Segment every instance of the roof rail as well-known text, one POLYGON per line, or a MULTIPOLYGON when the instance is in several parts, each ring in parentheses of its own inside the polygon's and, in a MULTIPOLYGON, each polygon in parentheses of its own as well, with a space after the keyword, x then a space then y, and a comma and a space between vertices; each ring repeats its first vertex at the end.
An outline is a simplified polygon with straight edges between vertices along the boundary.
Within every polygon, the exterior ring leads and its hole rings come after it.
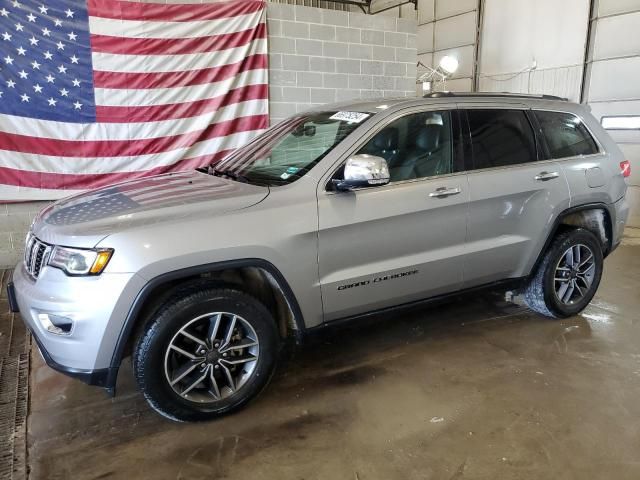
POLYGON ((434 92, 423 95, 423 98, 434 98, 457 97, 461 98, 476 97, 485 98, 483 97, 500 98, 521 98, 538 99, 562 101, 568 101, 568 98, 544 94, 526 94, 520 93, 498 92, 454 92, 445 91, 441 92, 434 92))

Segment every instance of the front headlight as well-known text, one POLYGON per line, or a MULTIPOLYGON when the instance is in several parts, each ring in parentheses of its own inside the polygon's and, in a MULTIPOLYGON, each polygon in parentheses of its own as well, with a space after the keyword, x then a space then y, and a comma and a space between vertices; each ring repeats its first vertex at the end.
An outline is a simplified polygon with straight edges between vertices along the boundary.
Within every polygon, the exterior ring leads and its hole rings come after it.
POLYGON ((80 249, 55 246, 51 254, 48 263, 51 266, 61 269, 69 275, 99 275, 103 271, 110 259, 113 253, 113 249, 80 249))

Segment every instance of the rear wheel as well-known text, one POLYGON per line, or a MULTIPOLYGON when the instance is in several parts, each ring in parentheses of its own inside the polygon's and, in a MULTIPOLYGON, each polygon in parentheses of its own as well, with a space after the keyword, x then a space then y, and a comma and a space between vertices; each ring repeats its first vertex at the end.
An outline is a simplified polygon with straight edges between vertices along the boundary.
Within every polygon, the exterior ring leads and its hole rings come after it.
POLYGON ((601 244, 597 237, 588 230, 578 228, 558 235, 547 251, 535 274, 530 280, 524 292, 524 299, 529 308, 539 313, 550 317, 561 318, 572 316, 583 310, 593 298, 598 287, 602 275, 603 259, 601 244))
POLYGON ((150 322, 141 336, 134 351, 134 372, 139 386, 150 405, 161 414, 171 419, 185 421, 208 420, 240 408, 259 393, 267 384, 275 367, 278 345, 278 336, 274 321, 267 309, 253 297, 232 288, 208 288, 201 285, 179 293, 167 301, 150 322))

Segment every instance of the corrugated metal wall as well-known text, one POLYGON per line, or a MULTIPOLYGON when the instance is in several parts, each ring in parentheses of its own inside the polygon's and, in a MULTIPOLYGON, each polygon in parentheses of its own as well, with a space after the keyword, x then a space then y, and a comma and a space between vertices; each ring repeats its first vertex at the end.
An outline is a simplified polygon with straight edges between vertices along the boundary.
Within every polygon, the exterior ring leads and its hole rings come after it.
POLYGON ((473 86, 475 50, 477 46, 477 29, 479 0, 419 0, 418 7, 418 60, 427 66, 436 67, 443 56, 448 55, 456 57, 459 62, 459 69, 446 84, 446 89, 452 91, 471 91, 473 86))
POLYGON ((579 101, 581 89, 590 0, 538 0, 534 2, 527 0, 484 0, 483 21, 480 45, 479 74, 479 90, 553 94, 579 101), (532 69, 535 60, 536 68, 532 69))
MULTIPOLYGON (((584 98, 591 105, 593 114, 599 119, 603 116, 620 115, 640 115, 640 29, 640 0, 600 0, 595 2, 591 25, 591 33, 584 98)), ((632 171, 630 195, 632 202, 632 225, 640 228, 640 130, 611 130, 610 134, 618 143, 632 164, 632 171)))
MULTIPOLYGON (((601 0, 595 10, 592 21, 591 44, 588 66, 585 99, 591 104, 594 114, 599 117, 606 115, 640 115, 640 40, 640 2, 601 0)), ((612 134, 629 154, 640 160, 640 131, 613 131, 612 134)), ((635 178, 640 180, 640 171, 639 175, 635 178)))
MULTIPOLYGON (((445 87, 450 90, 467 91, 472 89, 475 81, 479 91, 538 93, 551 94, 589 103, 596 117, 607 115, 640 115, 640 44, 640 0, 594 0, 594 4, 589 0, 419 0, 417 44, 419 61, 434 68, 442 56, 448 54, 456 56, 460 63, 459 70, 445 87), (591 21, 591 37, 587 38, 591 21), (480 35, 476 41, 479 21, 480 35)), ((629 197, 632 208, 630 224, 640 228, 640 130, 610 131, 632 164, 629 197)))

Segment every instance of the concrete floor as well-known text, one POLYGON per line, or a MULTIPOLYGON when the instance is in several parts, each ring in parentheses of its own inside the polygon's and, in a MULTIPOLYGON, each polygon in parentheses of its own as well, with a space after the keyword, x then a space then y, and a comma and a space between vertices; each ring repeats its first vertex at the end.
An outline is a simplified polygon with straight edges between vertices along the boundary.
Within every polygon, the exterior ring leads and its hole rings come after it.
POLYGON ((117 398, 108 400, 102 392, 55 373, 33 355, 32 396, 28 432, 31 479, 151 478, 156 479, 404 479, 530 479, 640 478, 640 246, 622 246, 607 260, 604 279, 596 298, 582 315, 562 321, 547 320, 489 294, 465 297, 451 303, 330 333, 294 354, 261 397, 237 414, 206 424, 174 424, 154 414, 134 388, 129 367, 122 370, 117 398))

